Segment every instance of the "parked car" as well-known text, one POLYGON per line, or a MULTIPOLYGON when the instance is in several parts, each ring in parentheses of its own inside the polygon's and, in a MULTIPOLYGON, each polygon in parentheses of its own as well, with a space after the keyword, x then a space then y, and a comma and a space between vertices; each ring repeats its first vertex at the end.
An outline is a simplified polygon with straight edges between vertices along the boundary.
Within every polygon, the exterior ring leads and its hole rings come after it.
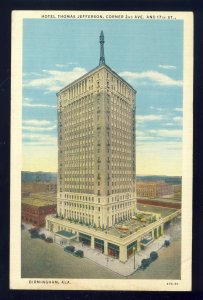
POLYGON ((31 232, 31 236, 30 234, 31 238, 39 238, 40 236, 38 231, 35 231, 31 232))
POLYGON ((150 256, 151 262, 157 259, 158 257, 158 253, 156 251, 152 251, 150 254, 150 256))
POLYGON ((49 237, 48 237, 44 240, 48 243, 53 243, 53 238, 49 237))
POLYGON ((80 258, 84 257, 84 252, 82 250, 78 250, 74 252, 74 255, 78 257, 82 257, 80 258))
POLYGON ((28 230, 31 234, 34 233, 39 232, 39 228, 35 227, 32 228, 28 230))
POLYGON ((150 264, 151 262, 150 258, 146 258, 148 259, 143 259, 141 262, 141 267, 142 269, 146 269, 150 264))
POLYGON ((39 234, 39 238, 43 240, 47 239, 46 238, 45 234, 41 233, 43 234, 39 234))
POLYGON ((65 252, 74 253, 75 249, 75 247, 71 245, 69 246, 64 247, 64 250, 65 252))
POLYGON ((164 246, 167 247, 170 245, 170 241, 169 240, 165 240, 164 242, 164 246))

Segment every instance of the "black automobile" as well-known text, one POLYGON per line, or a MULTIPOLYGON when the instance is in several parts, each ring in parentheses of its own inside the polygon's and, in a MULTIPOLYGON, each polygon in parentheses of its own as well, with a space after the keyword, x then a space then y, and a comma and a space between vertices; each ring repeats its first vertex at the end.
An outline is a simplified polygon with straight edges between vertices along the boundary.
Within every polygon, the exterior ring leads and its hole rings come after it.
POLYGON ((39 229, 37 228, 32 228, 28 231, 30 232, 30 237, 33 238, 39 238, 39 229))
POLYGON ((146 269, 150 264, 151 262, 150 258, 146 258, 148 259, 142 259, 141 263, 141 267, 142 269, 146 269))
POLYGON ((39 238, 43 240, 47 239, 46 238, 45 234, 41 233, 43 234, 39 234, 39 238))
POLYGON ((53 243, 53 239, 50 237, 48 237, 44 240, 48 243, 53 243))
POLYGON ((70 245, 71 246, 68 246, 64 247, 64 251, 70 253, 74 253, 75 249, 75 247, 70 245))
POLYGON ((170 240, 165 240, 164 242, 164 246, 167 247, 170 245, 170 240))
POLYGON ((150 254, 150 256, 151 262, 152 262, 158 258, 158 253, 156 251, 152 251, 150 254))
POLYGON ((82 250, 78 250, 74 252, 74 255, 78 257, 82 257, 80 258, 84 257, 84 252, 82 250))

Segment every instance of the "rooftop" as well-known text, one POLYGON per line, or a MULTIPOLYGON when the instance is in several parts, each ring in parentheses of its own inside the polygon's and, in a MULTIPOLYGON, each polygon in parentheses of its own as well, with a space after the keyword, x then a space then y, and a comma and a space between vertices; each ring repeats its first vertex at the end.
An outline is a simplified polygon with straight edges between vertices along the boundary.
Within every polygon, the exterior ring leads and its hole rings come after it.
POLYGON ((75 80, 71 83, 67 85, 59 91, 56 95, 58 96, 59 94, 67 89, 78 82, 82 80, 87 76, 92 74, 100 69, 104 68, 111 72, 112 74, 113 72, 113 75, 117 76, 120 80, 124 81, 126 84, 127 85, 136 93, 136 90, 125 80, 114 71, 107 65, 105 64, 101 64, 103 65, 100 65, 91 70, 82 76, 75 80))
POLYGON ((30 194, 31 198, 35 199, 48 201, 55 202, 56 202, 57 198, 56 193, 48 193, 44 192, 46 193, 32 193, 30 194))
POLYGON ((164 181, 138 181, 137 180, 136 185, 154 185, 152 186, 160 185, 164 185, 162 184, 166 185, 170 185, 164 181))
POLYGON ((23 204, 39 207, 55 205, 57 204, 52 201, 41 199, 33 197, 28 197, 30 198, 23 198, 21 202, 23 204))

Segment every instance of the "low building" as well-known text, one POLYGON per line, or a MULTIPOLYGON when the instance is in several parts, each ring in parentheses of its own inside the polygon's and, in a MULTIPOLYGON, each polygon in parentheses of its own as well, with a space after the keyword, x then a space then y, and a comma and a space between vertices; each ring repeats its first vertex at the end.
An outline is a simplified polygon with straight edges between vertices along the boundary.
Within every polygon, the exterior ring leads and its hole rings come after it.
POLYGON ((174 193, 174 189, 172 185, 165 183, 167 182, 161 181, 146 181, 148 182, 140 181, 139 183, 139 180, 136 184, 136 188, 137 196, 140 197, 148 197, 152 198, 157 197, 161 197, 166 195, 170 195, 174 193))
POLYGON ((30 193, 30 197, 31 197, 38 200, 43 200, 48 201, 54 203, 58 202, 57 201, 57 194, 55 193, 51 193, 45 192, 43 193, 30 193))
POLYGON ((22 199, 21 208, 22 208, 21 212, 22 222, 29 223, 37 227, 41 227, 45 225, 45 219, 47 215, 56 213, 56 205, 57 204, 52 201, 50 201, 31 197, 29 198, 24 198, 22 199))
POLYGON ((56 193, 57 189, 57 185, 56 182, 31 182, 29 183, 22 183, 22 187, 21 192, 22 197, 27 194, 30 193, 36 193, 51 192, 56 193))

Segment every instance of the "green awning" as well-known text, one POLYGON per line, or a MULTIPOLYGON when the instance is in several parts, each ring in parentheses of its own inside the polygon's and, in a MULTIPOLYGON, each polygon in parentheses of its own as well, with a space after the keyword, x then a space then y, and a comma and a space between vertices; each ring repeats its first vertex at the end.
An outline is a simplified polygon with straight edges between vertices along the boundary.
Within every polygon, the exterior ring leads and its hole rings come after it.
POLYGON ((99 239, 95 238, 95 244, 99 245, 104 246, 104 241, 99 239))
POLYGON ((108 248, 114 250, 114 251, 118 251, 119 253, 119 246, 111 243, 108 243, 108 248))
POLYGON ((67 239, 70 239, 76 236, 76 233, 73 234, 73 233, 69 231, 61 230, 62 231, 57 231, 55 234, 67 239))

